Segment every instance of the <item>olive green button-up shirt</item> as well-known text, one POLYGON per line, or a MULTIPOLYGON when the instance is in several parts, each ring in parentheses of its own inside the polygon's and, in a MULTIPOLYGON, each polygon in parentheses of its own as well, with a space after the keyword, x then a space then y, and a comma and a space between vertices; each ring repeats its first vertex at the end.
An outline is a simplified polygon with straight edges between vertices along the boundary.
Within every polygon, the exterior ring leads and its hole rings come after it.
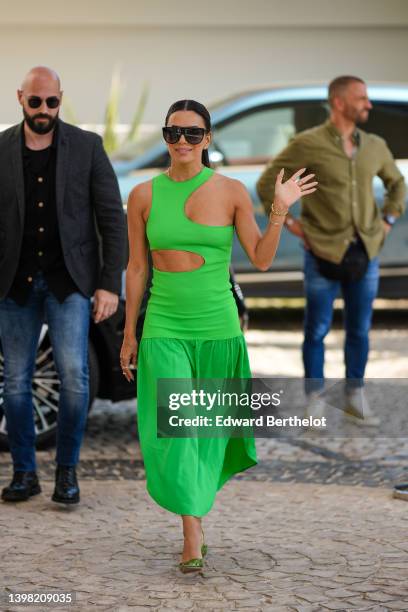
POLYGON ((376 135, 367 133, 357 128, 354 135, 355 152, 351 159, 345 153, 341 136, 336 127, 328 120, 324 124, 300 133, 293 138, 285 149, 269 163, 257 182, 258 193, 268 215, 274 196, 274 188, 276 177, 281 168, 285 169, 285 180, 302 167, 308 168, 303 176, 311 172, 315 173, 318 184, 316 192, 302 198, 300 219, 307 240, 314 254, 339 264, 356 232, 361 237, 370 259, 377 255, 385 239, 385 233, 382 215, 387 213, 399 216, 404 213, 406 188, 403 176, 398 169, 385 141, 376 135), (386 195, 382 212, 375 202, 373 191, 373 179, 378 175, 385 185, 386 195))

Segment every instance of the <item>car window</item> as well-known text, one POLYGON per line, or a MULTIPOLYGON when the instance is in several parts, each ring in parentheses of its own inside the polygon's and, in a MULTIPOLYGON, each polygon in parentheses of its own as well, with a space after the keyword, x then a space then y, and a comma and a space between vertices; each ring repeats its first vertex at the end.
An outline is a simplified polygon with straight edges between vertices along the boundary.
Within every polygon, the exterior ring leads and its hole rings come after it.
POLYGON ((385 139, 394 157, 398 159, 408 159, 408 104, 394 104, 377 102, 373 101, 373 108, 370 112, 368 122, 361 126, 365 131, 374 133, 385 139))
POLYGON ((325 120, 328 115, 327 105, 323 102, 311 102, 277 106, 253 110, 252 112, 235 118, 224 125, 216 128, 213 133, 213 147, 224 155, 224 164, 258 164, 265 163, 285 147, 290 139, 298 132, 317 125, 325 120))

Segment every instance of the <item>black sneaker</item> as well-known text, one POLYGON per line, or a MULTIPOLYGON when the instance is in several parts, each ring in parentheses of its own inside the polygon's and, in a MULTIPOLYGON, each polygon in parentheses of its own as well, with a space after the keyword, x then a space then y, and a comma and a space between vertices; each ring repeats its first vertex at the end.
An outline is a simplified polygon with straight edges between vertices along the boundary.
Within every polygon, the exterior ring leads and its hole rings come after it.
POLYGON ((8 502, 16 502, 28 500, 30 497, 41 493, 41 489, 36 472, 34 471, 15 471, 10 485, 4 488, 1 495, 2 500, 8 502))
POLYGON ((396 485, 394 486, 393 493, 393 497, 396 498, 403 499, 404 501, 408 501, 408 483, 401 483, 403 484, 396 485))
POLYGON ((77 480, 75 467, 67 466, 57 466, 56 471, 55 489, 52 497, 52 501, 65 504, 75 504, 79 503, 80 497, 80 492, 77 480))

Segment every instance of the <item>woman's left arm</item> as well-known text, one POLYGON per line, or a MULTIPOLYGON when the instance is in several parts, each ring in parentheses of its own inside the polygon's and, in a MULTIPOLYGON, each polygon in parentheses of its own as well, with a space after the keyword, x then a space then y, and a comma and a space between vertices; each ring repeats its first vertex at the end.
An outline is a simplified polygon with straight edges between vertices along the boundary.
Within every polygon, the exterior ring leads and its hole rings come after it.
POLYGON ((234 181, 235 216, 234 222, 238 237, 243 248, 254 266, 262 271, 266 271, 272 263, 279 243, 281 231, 287 210, 300 198, 316 191, 317 181, 311 181, 313 174, 300 178, 305 171, 304 167, 294 173, 292 177, 283 183, 284 169, 281 170, 277 177, 275 187, 275 196, 267 227, 263 236, 256 222, 251 199, 244 185, 238 181, 234 181))

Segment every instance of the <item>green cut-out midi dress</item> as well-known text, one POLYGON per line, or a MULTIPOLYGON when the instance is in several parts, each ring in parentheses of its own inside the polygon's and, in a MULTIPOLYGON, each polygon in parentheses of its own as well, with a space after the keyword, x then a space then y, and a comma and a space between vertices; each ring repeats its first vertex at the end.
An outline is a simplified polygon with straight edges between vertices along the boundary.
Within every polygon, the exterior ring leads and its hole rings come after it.
POLYGON ((237 308, 231 289, 229 272, 234 226, 209 226, 192 221, 185 215, 185 204, 193 192, 210 179, 215 171, 205 166, 197 175, 185 181, 174 181, 166 174, 157 175, 152 182, 152 205, 146 228, 150 249, 168 249, 194 252, 202 256, 204 261, 201 267, 185 272, 168 272, 153 268, 151 295, 148 303, 142 337, 139 344, 137 378, 138 400, 138 427, 141 449, 145 466, 148 493, 161 506, 174 513, 201 516, 209 512, 215 500, 216 493, 231 476, 258 464, 254 437, 174 438, 157 438, 157 379, 165 378, 251 378, 246 342, 240 328, 237 308))

